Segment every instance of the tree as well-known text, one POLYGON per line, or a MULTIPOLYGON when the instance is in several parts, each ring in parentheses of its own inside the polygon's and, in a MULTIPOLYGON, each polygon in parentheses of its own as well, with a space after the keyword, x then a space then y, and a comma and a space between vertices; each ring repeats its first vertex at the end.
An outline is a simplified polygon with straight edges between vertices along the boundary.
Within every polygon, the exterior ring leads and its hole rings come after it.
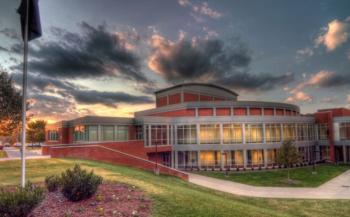
POLYGON ((0 136, 14 136, 14 134, 18 133, 20 128, 21 118, 22 105, 21 100, 22 102, 22 97, 18 90, 14 87, 12 79, 7 73, 2 71, 0 74, 0 136))
POLYGON ((288 175, 288 182, 291 182, 290 175, 290 167, 292 167, 292 165, 300 162, 300 157, 297 149, 293 141, 291 140, 286 140, 288 141, 284 141, 278 152, 276 160, 278 164, 284 165, 287 169, 288 175))
POLYGON ((45 141, 45 131, 46 121, 42 120, 38 120, 30 122, 29 122, 27 126, 27 142, 34 143, 41 143, 45 141))

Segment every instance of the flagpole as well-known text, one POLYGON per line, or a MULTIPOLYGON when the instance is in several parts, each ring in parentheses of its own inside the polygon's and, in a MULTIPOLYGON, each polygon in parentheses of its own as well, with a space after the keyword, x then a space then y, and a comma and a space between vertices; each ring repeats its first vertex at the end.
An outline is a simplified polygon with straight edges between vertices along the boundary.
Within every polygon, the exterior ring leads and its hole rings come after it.
POLYGON ((29 0, 26 0, 26 9, 25 7, 26 12, 25 16, 24 37, 24 46, 23 67, 23 76, 22 97, 22 137, 21 158, 21 186, 25 188, 25 183, 26 165, 25 161, 26 139, 26 113, 27 83, 27 73, 28 53, 28 32, 29 4, 29 0))

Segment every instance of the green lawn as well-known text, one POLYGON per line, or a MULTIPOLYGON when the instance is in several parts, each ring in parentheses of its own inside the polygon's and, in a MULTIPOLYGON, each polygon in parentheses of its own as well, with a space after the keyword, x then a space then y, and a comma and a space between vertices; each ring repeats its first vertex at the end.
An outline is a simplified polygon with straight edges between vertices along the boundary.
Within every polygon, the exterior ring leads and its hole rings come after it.
MULTIPOLYGON (((304 200, 282 199, 267 199, 236 196, 200 187, 173 177, 167 176, 156 176, 151 173, 131 168, 100 163, 89 161, 54 159, 43 159, 39 160, 27 160, 27 173, 31 181, 36 182, 42 182, 45 176, 53 174, 58 174, 65 169, 73 166, 74 163, 81 163, 84 168, 91 168, 106 179, 117 181, 137 186, 153 199, 154 203, 153 216, 158 217, 169 217, 173 216, 184 217, 210 217, 251 216, 316 216, 318 217, 335 216, 339 217, 346 216, 350 213, 350 200, 304 200)), ((6 162, 0 162, 0 184, 5 185, 19 184, 20 176, 20 161, 8 161, 6 162)))
POLYGON ((280 170, 257 171, 235 172, 230 172, 228 176, 225 176, 224 172, 202 171, 198 172, 199 174, 221 179, 223 179, 237 182, 257 186, 263 186, 296 187, 316 187, 337 176, 349 169, 350 169, 350 165, 337 165, 324 164, 318 165, 316 167, 317 174, 312 173, 313 169, 310 167, 294 168, 290 170, 290 176, 293 181, 292 185, 287 183, 287 170, 284 169, 280 170))
POLYGON ((7 157, 7 153, 3 150, 0 150, 0 158, 6 158, 7 157))

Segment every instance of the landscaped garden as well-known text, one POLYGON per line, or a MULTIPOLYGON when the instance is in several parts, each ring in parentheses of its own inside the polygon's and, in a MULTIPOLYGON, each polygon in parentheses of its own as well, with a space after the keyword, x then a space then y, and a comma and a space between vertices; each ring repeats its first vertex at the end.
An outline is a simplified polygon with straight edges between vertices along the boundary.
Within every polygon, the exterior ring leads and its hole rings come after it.
MULTIPOLYGON (((60 174, 68 168, 72 168, 75 163, 79 163, 83 169, 89 170, 93 169, 95 174, 102 176, 105 183, 128 187, 128 189, 135 189, 149 201, 152 208, 151 212, 151 216, 170 217, 171 216, 187 217, 237 216, 333 216, 347 216, 350 211, 350 200, 317 200, 283 199, 268 199, 237 196, 224 193, 204 188, 170 176, 156 176, 152 173, 126 167, 106 164, 90 161, 85 161, 70 159, 40 159, 40 160, 27 160, 27 174, 29 179, 35 183, 44 183, 45 177, 60 174)), ((20 179, 20 161, 7 161, 5 162, 0 162, 0 184, 5 187, 17 185, 20 179)), ((69 210, 69 205, 62 207, 62 215, 69 210)), ((95 213, 90 216, 99 216, 99 210, 95 208, 95 213)), ((98 191, 92 200, 97 201, 98 191)), ((133 209, 137 210, 141 208, 136 204, 133 209)), ((115 204, 121 204, 117 200, 115 204)))
POLYGON ((287 187, 316 187, 328 181, 344 172, 349 169, 350 169, 350 165, 321 164, 316 166, 314 171, 313 167, 308 167, 290 168, 290 178, 293 182, 288 182, 287 177, 287 169, 266 170, 256 171, 234 172, 230 172, 226 175, 222 170, 221 172, 215 171, 201 171, 196 173, 207 176, 220 179, 228 180, 245 184, 257 186, 287 187))

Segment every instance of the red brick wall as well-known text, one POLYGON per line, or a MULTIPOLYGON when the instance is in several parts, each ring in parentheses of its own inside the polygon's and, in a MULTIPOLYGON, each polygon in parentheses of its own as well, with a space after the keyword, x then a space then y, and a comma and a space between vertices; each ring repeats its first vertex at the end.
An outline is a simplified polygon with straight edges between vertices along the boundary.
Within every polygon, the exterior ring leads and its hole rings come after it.
POLYGON ((183 109, 179 110, 173 111, 158 113, 150 115, 152 116, 166 116, 173 117, 190 116, 195 116, 195 109, 183 109))
POLYGON ((184 102, 188 102, 199 101, 199 94, 187 93, 185 91, 184 96, 184 102))
POLYGON ((199 108, 198 111, 198 115, 201 116, 213 116, 213 109, 211 108, 199 108))
MULTIPOLYGON (((155 169, 156 165, 154 162, 135 156, 127 154, 122 152, 106 149, 100 146, 92 145, 88 145, 84 146, 58 146, 50 148, 51 157, 70 157, 82 159, 92 160, 121 165, 152 171, 155 169)), ((175 176, 180 178, 184 180, 188 180, 188 176, 186 173, 158 164, 159 171, 161 174, 165 174, 175 176)))
POLYGON ((250 115, 262 115, 261 112, 261 108, 250 108, 250 115))
POLYGON ((179 93, 175 93, 177 94, 169 95, 169 105, 174 104, 182 103, 181 102, 181 94, 179 93))
POLYGON ((274 109, 270 108, 264 108, 264 115, 267 116, 273 116, 274 114, 274 109))
POLYGON ((164 97, 158 97, 156 100, 156 105, 157 107, 166 106, 167 104, 167 96, 162 96, 164 97))
POLYGON ((286 114, 284 115, 288 116, 291 116, 292 114, 291 110, 285 110, 286 114))
POLYGON ((231 114, 231 109, 229 108, 217 108, 216 111, 216 115, 219 116, 230 116, 231 114))
POLYGON ((247 109, 245 108, 234 108, 234 115, 240 116, 241 115, 247 115, 247 109))

